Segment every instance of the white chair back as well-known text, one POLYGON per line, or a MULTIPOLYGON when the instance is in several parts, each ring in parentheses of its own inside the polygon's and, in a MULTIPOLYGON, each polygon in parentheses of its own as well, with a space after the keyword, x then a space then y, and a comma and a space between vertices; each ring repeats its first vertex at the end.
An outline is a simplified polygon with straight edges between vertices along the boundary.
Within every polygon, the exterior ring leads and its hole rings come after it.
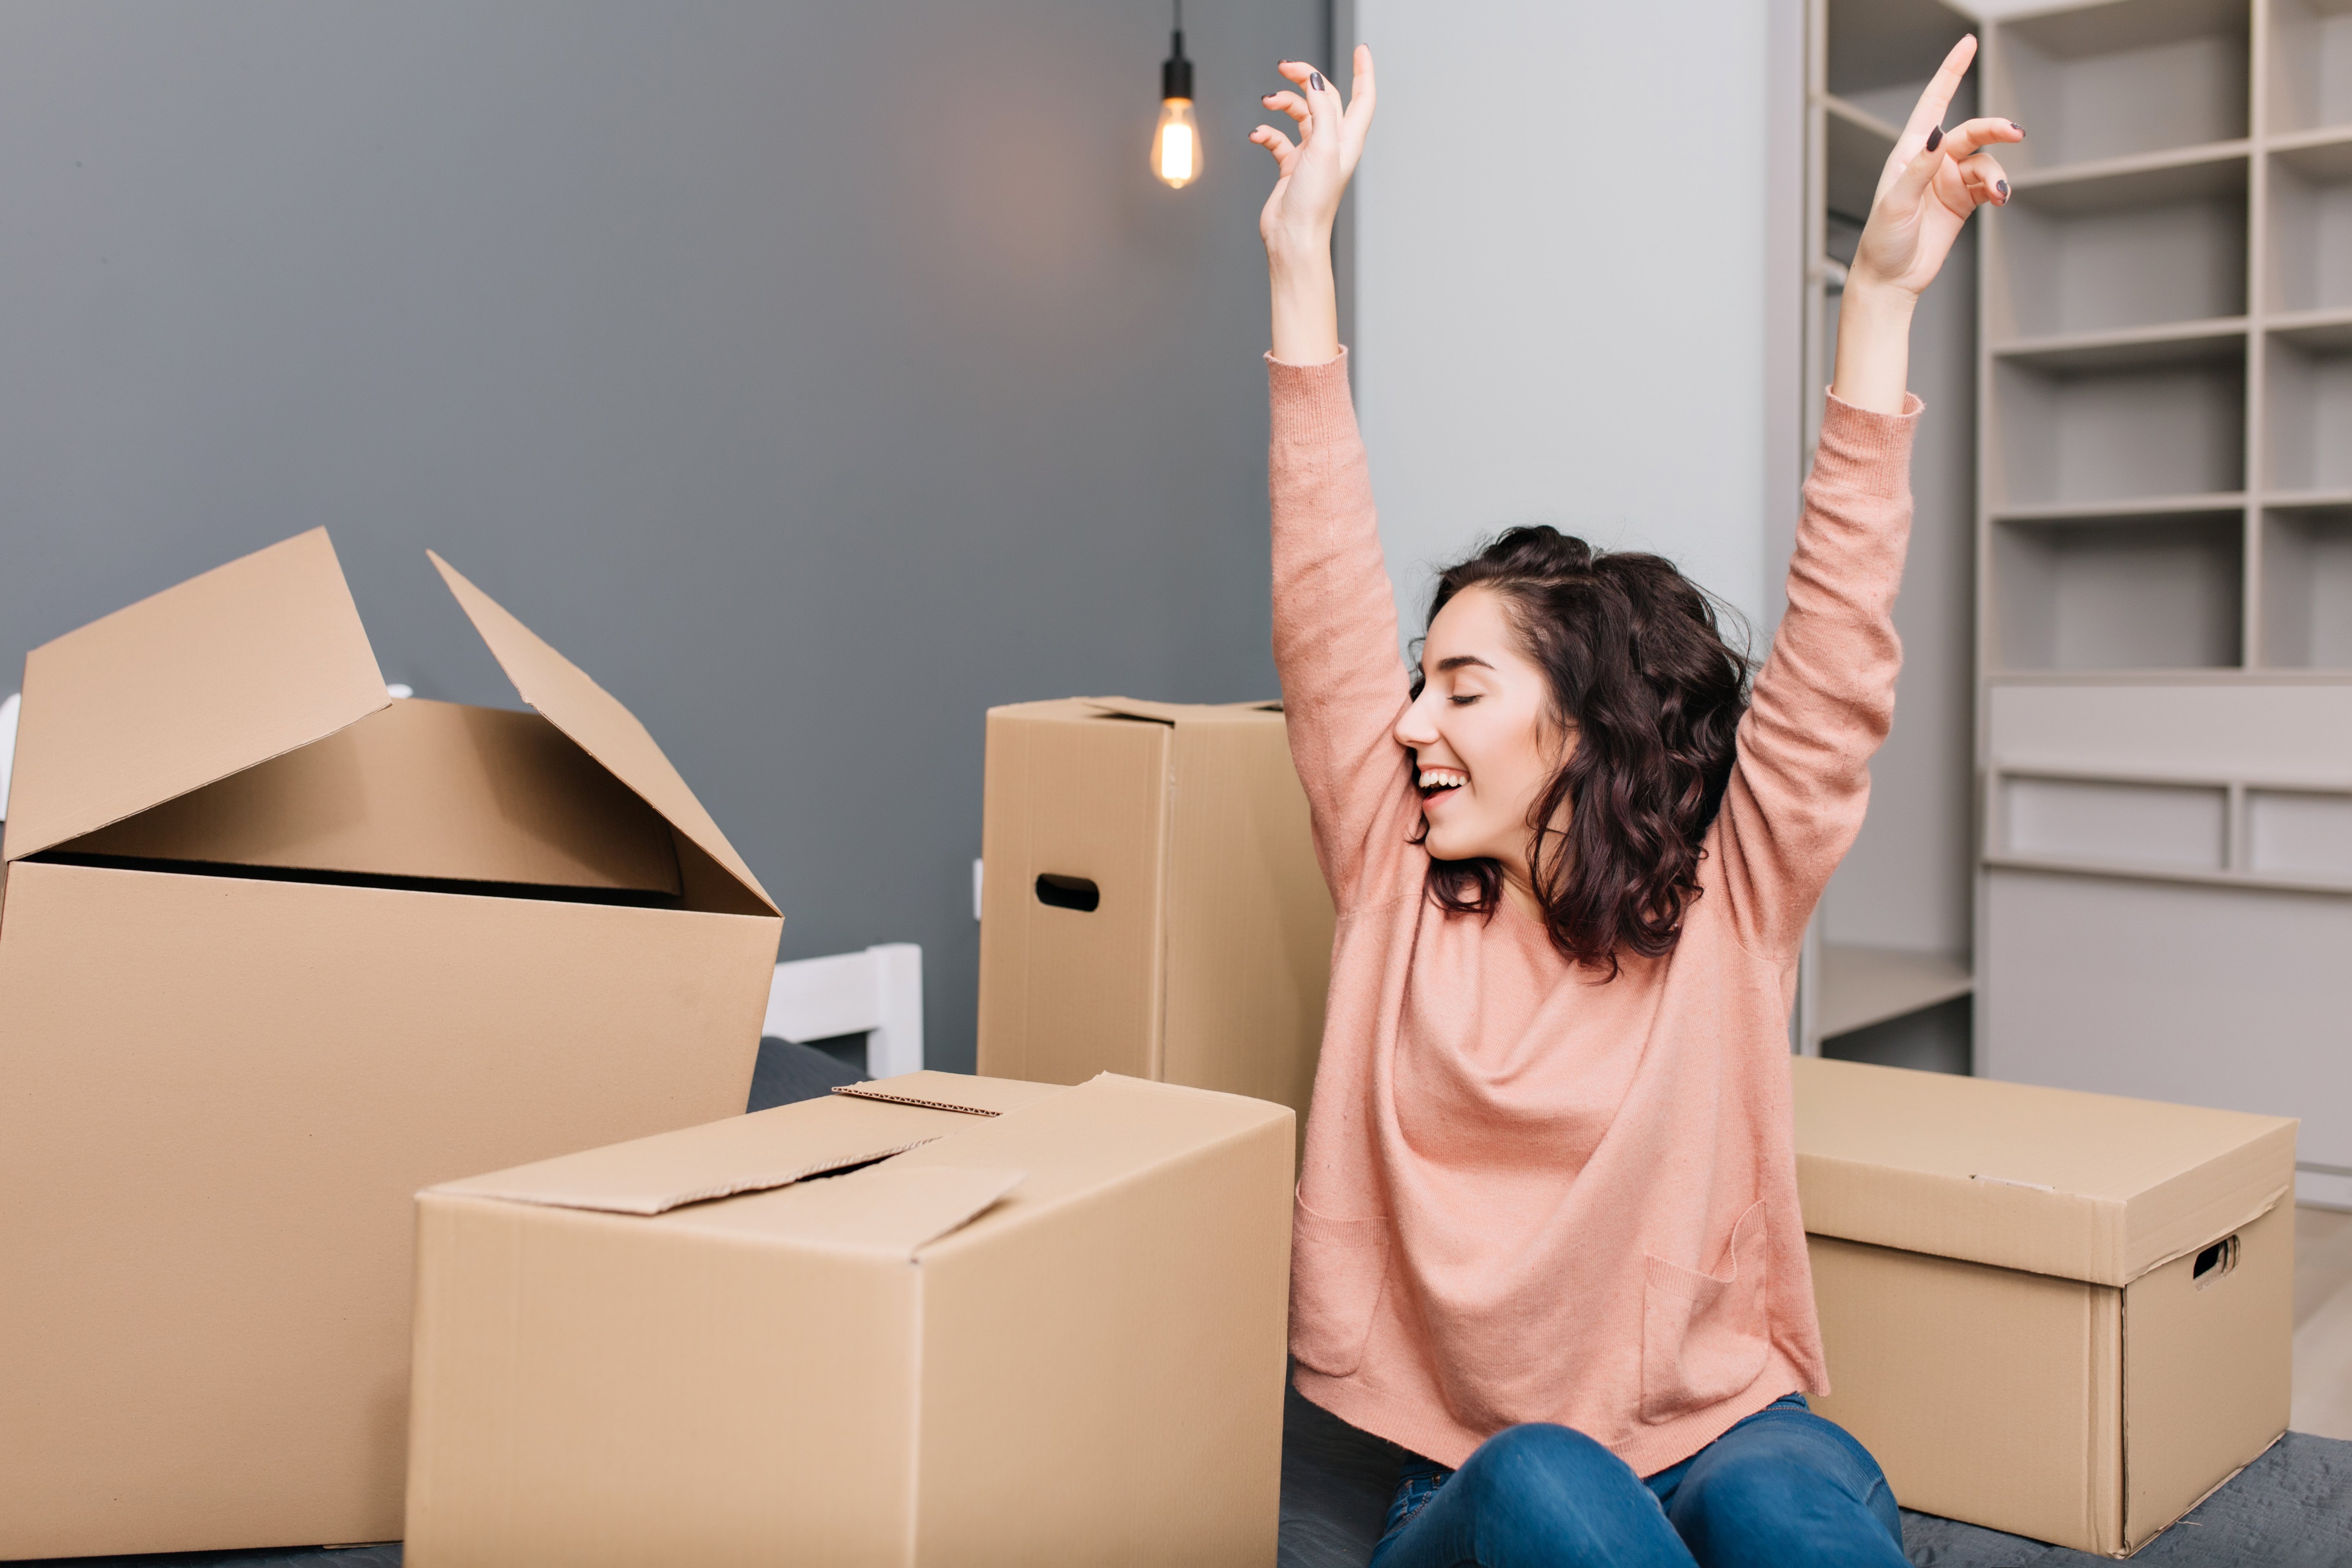
POLYGON ((787 962, 776 965, 762 1034, 799 1044, 859 1033, 866 1036, 866 1072, 880 1079, 923 1068, 921 950, 917 943, 892 943, 870 947, 863 952, 787 962))

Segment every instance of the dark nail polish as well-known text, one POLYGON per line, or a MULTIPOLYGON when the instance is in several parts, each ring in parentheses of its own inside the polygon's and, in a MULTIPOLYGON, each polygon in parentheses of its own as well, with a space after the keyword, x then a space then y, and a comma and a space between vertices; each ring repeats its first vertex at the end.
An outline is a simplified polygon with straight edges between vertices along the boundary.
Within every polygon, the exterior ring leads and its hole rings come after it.
POLYGON ((2025 134, 2021 126, 2011 120, 2010 122, 2011 129, 2017 131, 2021 136, 2025 134))
POLYGON ((1926 151, 1934 152, 1940 146, 1943 137, 1941 127, 1932 128, 1926 142, 1926 151))
POLYGON ((2011 187, 2006 180, 1997 182, 1996 188, 1999 195, 2005 202, 2009 195, 2011 187))
POLYGON ((1310 77, 1310 85, 1314 90, 1320 91, 1325 89, 1325 83, 1318 72, 1311 72, 1310 77))

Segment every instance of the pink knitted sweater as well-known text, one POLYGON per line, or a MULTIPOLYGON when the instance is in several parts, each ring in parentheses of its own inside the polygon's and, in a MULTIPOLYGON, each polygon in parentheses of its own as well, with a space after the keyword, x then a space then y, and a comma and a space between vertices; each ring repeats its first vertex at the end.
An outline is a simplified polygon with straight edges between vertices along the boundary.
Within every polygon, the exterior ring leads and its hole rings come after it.
POLYGON ((1516 1422, 1559 1422, 1596 1437, 1645 1476, 1685 1458, 1780 1395, 1827 1390, 1794 1173, 1788 1039, 1798 949, 1811 910, 1865 815, 1868 761, 1889 724, 1900 649, 1890 618, 1909 527, 1908 450, 1919 405, 1885 417, 1831 400, 1797 535, 1786 612, 1738 731, 1736 763, 1676 949, 1664 960, 1629 959, 1614 981, 1566 963, 1533 918, 1507 906, 1490 921, 1446 913, 1423 895, 1426 852, 1408 843, 1420 814, 1406 752, 1391 735, 1409 692, 1343 357, 1325 366, 1271 364, 1274 639, 1293 752, 1339 915, 1325 1033, 1297 1204, 1290 1332, 1299 1391, 1344 1419, 1449 1467, 1516 1422))

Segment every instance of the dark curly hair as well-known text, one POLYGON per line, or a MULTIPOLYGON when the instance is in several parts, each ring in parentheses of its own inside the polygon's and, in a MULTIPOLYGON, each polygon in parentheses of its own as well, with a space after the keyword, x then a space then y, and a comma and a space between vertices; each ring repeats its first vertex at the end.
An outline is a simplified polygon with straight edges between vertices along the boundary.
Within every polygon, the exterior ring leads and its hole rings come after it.
MULTIPOLYGON (((1528 868, 1553 945, 1570 961, 1618 972, 1620 952, 1657 958, 1673 950, 1697 883, 1702 841, 1720 805, 1733 762, 1736 729, 1747 707, 1750 658, 1726 638, 1723 622, 1739 619, 1656 554, 1601 552, 1547 525, 1512 529, 1441 575, 1430 606, 1430 623, 1456 595, 1476 585, 1497 595, 1524 650, 1549 678, 1554 721, 1578 736, 1572 754, 1544 788, 1531 814, 1528 868), (1568 806, 1566 831, 1552 826, 1568 806)), ((1431 860, 1426 880, 1431 896, 1446 910, 1491 917, 1503 894, 1503 869, 1496 859, 1431 860)), ((1417 700, 1424 679, 1416 669, 1412 689, 1417 700)))

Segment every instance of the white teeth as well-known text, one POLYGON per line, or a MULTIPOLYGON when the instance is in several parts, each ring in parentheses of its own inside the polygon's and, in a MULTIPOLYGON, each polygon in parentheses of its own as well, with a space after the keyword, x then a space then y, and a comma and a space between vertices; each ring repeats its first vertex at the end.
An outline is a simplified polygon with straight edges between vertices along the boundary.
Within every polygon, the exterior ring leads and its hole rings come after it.
POLYGON ((1467 779, 1465 774, 1454 770, 1441 769, 1424 769, 1420 772, 1420 786, 1425 789, 1457 788, 1466 784, 1467 779))

